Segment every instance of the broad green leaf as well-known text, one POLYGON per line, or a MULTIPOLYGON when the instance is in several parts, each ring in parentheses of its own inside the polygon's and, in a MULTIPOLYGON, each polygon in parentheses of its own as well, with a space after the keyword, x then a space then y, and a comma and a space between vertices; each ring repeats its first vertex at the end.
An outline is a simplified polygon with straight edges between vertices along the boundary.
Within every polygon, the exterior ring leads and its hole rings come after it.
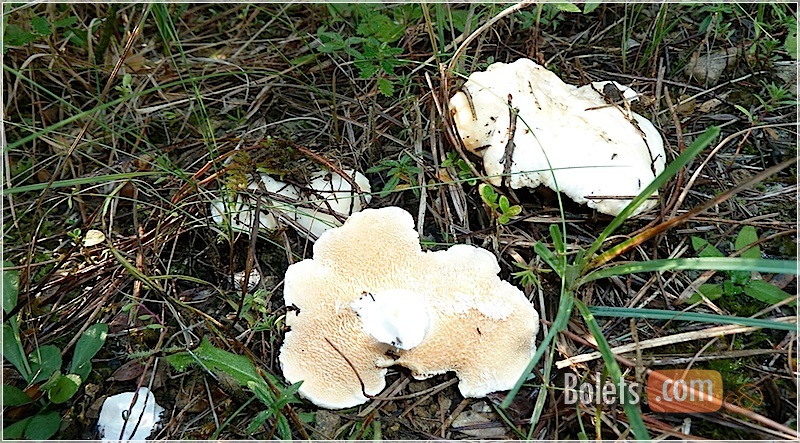
POLYGON ((22 390, 13 386, 4 384, 2 396, 3 402, 3 407, 12 407, 27 404, 34 401, 22 390))
MULTIPOLYGON (((735 241, 735 250, 739 250, 759 240, 754 226, 744 226, 740 231, 735 241)), ((761 252, 759 246, 757 245, 739 254, 741 258, 748 258, 757 259, 761 258, 761 252)))
POLYGON ((67 374, 69 375, 61 376, 54 385, 47 390, 48 396, 53 403, 58 404, 64 403, 70 399, 78 390, 82 381, 80 376, 73 374, 67 374))
POLYGON ((23 437, 25 429, 31 421, 32 417, 28 417, 21 420, 4 428, 3 427, 3 432, 2 439, 6 441, 9 440, 19 440, 23 437))
POLYGON ((83 333, 76 344, 71 366, 71 372, 78 374, 85 378, 88 376, 88 371, 82 366, 90 365, 91 360, 103 346, 105 342, 109 326, 103 323, 98 323, 87 328, 83 333))
MULTIPOLYGON (((5 313, 7 314, 16 306, 18 298, 19 271, 15 270, 7 270, 3 272, 3 283, 2 306, 5 313)), ((3 261, 3 268, 13 267, 12 263, 8 261, 3 261)))
POLYGON ((8 324, 2 324, 3 337, 2 335, 3 342, 2 345, 3 353, 3 357, 9 361, 20 373, 26 381, 30 382, 31 373, 26 359, 22 351, 22 347, 18 335, 14 333, 13 328, 8 324))
POLYGON ((555 2, 550 4, 554 6, 559 10, 564 12, 577 13, 581 12, 580 8, 574 4, 569 2, 555 2))
POLYGON ((195 362, 194 358, 189 353, 185 352, 180 352, 174 354, 168 355, 166 358, 168 362, 179 372, 183 372, 184 371, 195 362))
POLYGON ((31 374, 33 378, 29 383, 35 383, 49 379, 53 373, 61 368, 62 364, 62 359, 61 352, 56 346, 50 345, 45 345, 32 351, 27 360, 30 362, 31 374))
POLYGON ((797 21, 792 20, 788 26, 788 33, 785 39, 784 46, 786 50, 789 54, 792 59, 797 60, 798 41, 797 38, 797 21))
MULTIPOLYGON (((721 285, 717 284, 703 284, 698 288, 697 292, 701 293, 707 298, 712 301, 717 299, 721 297, 724 293, 721 285)), ((687 299, 687 302, 691 304, 697 303, 702 301, 700 294, 695 293, 687 299)))
POLYGON ((24 435, 27 439, 38 440, 46 440, 53 436, 59 429, 61 422, 61 417, 59 413, 55 411, 48 412, 41 412, 33 417, 31 419, 27 427, 25 428, 24 435))
POLYGON ((35 33, 41 36, 45 36, 46 37, 51 35, 52 31, 49 22, 45 19, 41 17, 35 16, 31 18, 31 24, 33 29, 35 33))
POLYGON ((599 7, 602 3, 603 2, 593 1, 588 1, 584 3, 583 15, 584 14, 588 14, 592 12, 599 7))
POLYGON ((736 284, 732 281, 728 280, 723 283, 722 288, 722 292, 728 296, 742 294, 742 287, 736 284))
POLYGON ((698 237, 691 237, 693 247, 700 257, 724 257, 724 254, 706 240, 702 238, 698 237))
POLYGON ((22 46, 36 39, 36 35, 30 32, 24 30, 16 24, 7 24, 4 31, 4 44, 11 46, 22 46))
MULTIPOLYGON (((792 296, 784 291, 768 283, 761 280, 751 280, 744 288, 744 293, 755 299, 771 305, 782 301, 792 296)), ((794 301, 789 304, 792 306, 796 305, 796 301, 794 301)))

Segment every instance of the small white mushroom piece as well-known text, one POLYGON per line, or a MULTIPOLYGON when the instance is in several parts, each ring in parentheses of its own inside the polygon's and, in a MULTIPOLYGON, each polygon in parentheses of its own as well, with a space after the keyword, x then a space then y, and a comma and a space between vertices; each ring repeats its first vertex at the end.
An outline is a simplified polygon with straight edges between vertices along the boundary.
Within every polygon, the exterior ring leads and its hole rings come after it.
POLYGON ((358 316, 361 321, 363 330, 378 341, 405 350, 412 349, 421 343, 428 331, 430 321, 428 311, 427 300, 422 296, 412 291, 405 289, 391 289, 377 293, 364 293, 361 298, 350 304, 351 308, 358 316))
POLYGON ((263 173, 259 174, 260 183, 252 177, 247 189, 254 194, 249 197, 240 193, 233 197, 227 192, 211 201, 210 208, 212 218, 217 225, 230 225, 234 231, 249 232, 254 222, 253 218, 256 211, 256 202, 252 199, 259 195, 263 195, 257 220, 259 229, 274 229, 279 226, 275 215, 282 215, 295 224, 298 233, 307 238, 315 239, 328 229, 341 226, 340 220, 363 209, 362 198, 365 203, 371 202, 371 190, 368 179, 360 172, 352 170, 343 170, 357 185, 358 189, 354 189, 347 180, 337 173, 322 171, 313 175, 307 189, 302 190, 295 186, 275 179, 263 173))
MULTIPOLYGON (((630 112, 620 99, 603 95, 607 83, 613 83, 628 101, 637 99, 635 91, 613 82, 597 82, 579 88, 565 83, 552 72, 524 57, 510 64, 498 63, 490 65, 486 71, 472 73, 463 88, 450 99, 450 112, 465 147, 483 158, 484 168, 490 182, 497 186, 505 184, 512 188, 535 187, 541 184, 564 193, 576 202, 615 216, 664 169, 666 161, 662 138, 653 124, 640 115, 630 112)), ((636 213, 655 207, 657 200, 651 198, 636 213)))
POLYGON ((146 387, 142 387, 136 392, 125 392, 106 398, 101 409, 98 422, 98 430, 103 442, 129 441, 133 440, 142 441, 148 438, 161 418, 164 409, 157 404, 153 393, 146 387), (136 393, 136 401, 131 409, 131 403, 136 393))
MULTIPOLYGON (((363 209, 362 198, 367 205, 371 200, 371 189, 368 179, 360 172, 349 169, 342 170, 356 184, 359 189, 354 189, 350 182, 337 173, 325 171, 320 171, 312 176, 303 205, 289 209, 294 211, 297 222, 316 238, 329 229, 343 225, 340 219, 345 219, 350 215, 363 209)), ((307 237, 305 232, 300 233, 307 237)))

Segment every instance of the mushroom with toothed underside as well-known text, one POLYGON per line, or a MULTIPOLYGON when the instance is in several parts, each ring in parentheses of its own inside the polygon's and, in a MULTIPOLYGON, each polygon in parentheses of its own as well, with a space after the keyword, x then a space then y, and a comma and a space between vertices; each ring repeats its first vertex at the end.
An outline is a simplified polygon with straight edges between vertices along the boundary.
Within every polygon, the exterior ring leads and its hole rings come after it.
POLYGON ((284 294, 286 306, 295 305, 300 310, 287 313, 286 323, 289 327, 279 357, 284 376, 290 383, 303 382, 298 392, 319 406, 330 408, 344 408, 361 404, 384 389, 386 368, 393 365, 406 366, 418 380, 451 371, 458 375, 460 392, 465 396, 476 397, 511 388, 522 374, 535 350, 535 337, 538 330, 538 314, 520 290, 497 277, 499 266, 493 254, 480 248, 466 245, 456 245, 442 251, 422 252, 410 213, 398 208, 367 209, 351 216, 343 226, 325 232, 314 245, 314 257, 291 265, 286 272, 284 294))

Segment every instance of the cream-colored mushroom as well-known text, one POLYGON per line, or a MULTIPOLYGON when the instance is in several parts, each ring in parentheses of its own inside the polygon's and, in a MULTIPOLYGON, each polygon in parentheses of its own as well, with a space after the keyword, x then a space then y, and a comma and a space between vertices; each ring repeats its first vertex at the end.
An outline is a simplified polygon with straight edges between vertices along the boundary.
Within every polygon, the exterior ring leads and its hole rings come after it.
MULTIPOLYGON (((521 59, 509 64, 496 63, 489 66, 486 71, 472 73, 463 88, 450 99, 450 109, 456 126, 466 148, 483 157, 484 169, 494 185, 508 184, 511 188, 534 187, 543 184, 552 189, 561 191, 575 201, 607 214, 616 215, 665 168, 663 141, 655 127, 644 117, 628 111, 624 104, 614 105, 608 104, 602 92, 607 82, 598 82, 578 88, 564 83, 555 74, 530 60, 521 59)), ((658 201, 650 199, 636 213, 655 207, 658 201)), ((622 86, 624 96, 630 100, 636 99, 636 93, 622 86)))
POLYGON ((317 405, 330 408, 351 407, 366 401, 359 378, 363 381, 366 394, 375 395, 385 387, 385 368, 397 364, 408 367, 418 379, 452 371, 460 378, 459 389, 463 395, 473 397, 511 388, 520 376, 535 351, 535 337, 538 330, 538 314, 521 291, 498 277, 499 266, 493 254, 475 246, 457 245, 443 251, 422 252, 410 213, 399 208, 365 209, 351 216, 342 227, 326 231, 314 245, 314 258, 291 265, 286 273, 284 290, 285 304, 300 309, 288 311, 286 322, 289 327, 279 357, 284 375, 290 383, 303 381, 299 392, 317 405), (424 311, 428 319, 409 319, 410 311, 402 306, 405 302, 424 311))
MULTIPOLYGON (((259 229, 275 229, 278 225, 275 215, 283 215, 291 222, 296 223, 298 233, 308 238, 315 239, 328 229, 342 225, 339 220, 363 209, 362 200, 367 203, 371 202, 370 185, 366 177, 358 171, 343 170, 354 181, 359 189, 354 189, 347 180, 337 173, 322 171, 314 174, 308 188, 304 190, 290 184, 279 181, 265 174, 259 174, 261 185, 253 178, 248 185, 248 190, 257 192, 263 188, 268 197, 262 200, 258 221, 259 229)), ((256 210, 256 203, 240 193, 234 197, 224 195, 213 200, 210 205, 212 218, 218 225, 229 224, 233 230, 249 232, 254 221, 253 217, 256 210)))

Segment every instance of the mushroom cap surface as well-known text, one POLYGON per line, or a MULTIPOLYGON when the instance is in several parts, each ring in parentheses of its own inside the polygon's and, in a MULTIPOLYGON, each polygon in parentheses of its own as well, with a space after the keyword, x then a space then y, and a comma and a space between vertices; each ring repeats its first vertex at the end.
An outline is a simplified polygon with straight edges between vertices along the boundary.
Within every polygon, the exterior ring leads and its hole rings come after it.
MULTIPOLYGON (((589 84, 579 88, 564 83, 557 75, 532 61, 524 58, 511 63, 493 63, 486 71, 472 73, 460 92, 451 97, 450 108, 455 124, 466 148, 483 157, 485 172, 496 187, 504 183, 503 175, 506 169, 505 158, 509 149, 512 114, 517 122, 513 136, 512 162, 506 184, 513 188, 535 187, 541 184, 562 192, 575 201, 607 214, 616 215, 664 169, 666 160, 662 140, 656 128, 645 118, 635 113, 628 117, 623 105, 610 105, 595 86, 589 84), (510 106, 518 111, 511 113, 510 106)), ((638 214, 655 206, 657 201, 650 200, 637 209, 638 214)), ((622 95, 631 97, 627 89, 622 95)))
POLYGON ((342 227, 326 231, 314 245, 314 258, 291 265, 286 274, 284 291, 285 303, 300 309, 288 311, 286 323, 289 327, 279 358, 285 378, 292 383, 303 380, 299 393, 318 405, 329 408, 345 408, 367 401, 353 367, 362 379, 367 394, 375 395, 385 387, 386 367, 396 364, 407 366, 418 379, 454 370, 460 379, 459 389, 466 396, 479 396, 512 387, 533 355, 539 316, 521 291, 498 277, 499 266, 492 253, 476 247, 458 244, 445 251, 422 252, 411 214, 399 208, 368 209, 352 215, 342 227), (364 330, 355 310, 365 292, 385 297, 414 298, 413 303, 426 303, 429 319, 427 332, 419 345, 404 350, 382 343, 364 330))

